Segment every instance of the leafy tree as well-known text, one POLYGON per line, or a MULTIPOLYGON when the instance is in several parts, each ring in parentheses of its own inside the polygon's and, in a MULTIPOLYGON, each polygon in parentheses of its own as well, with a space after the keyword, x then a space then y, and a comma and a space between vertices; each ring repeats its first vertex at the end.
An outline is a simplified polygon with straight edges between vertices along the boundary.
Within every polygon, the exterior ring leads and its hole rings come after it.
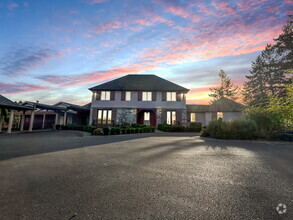
POLYGON ((209 96, 212 97, 211 103, 212 103, 224 97, 234 100, 236 100, 239 92, 239 88, 238 87, 233 85, 230 78, 229 78, 223 70, 220 70, 219 74, 218 75, 220 78, 221 82, 219 87, 211 88, 210 87, 210 92, 209 96))

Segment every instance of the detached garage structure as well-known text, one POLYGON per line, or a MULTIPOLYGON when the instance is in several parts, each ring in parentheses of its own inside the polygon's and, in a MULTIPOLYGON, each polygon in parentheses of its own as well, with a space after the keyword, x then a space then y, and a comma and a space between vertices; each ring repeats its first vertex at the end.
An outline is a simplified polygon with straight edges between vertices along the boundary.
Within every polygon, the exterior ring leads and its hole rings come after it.
MULTIPOLYGON (((1 108, 0 117, 0 132, 2 132, 2 130, 4 119, 4 115, 5 117, 7 110, 9 113, 8 112, 9 117, 9 121, 7 129, 7 133, 11 133, 12 128, 14 119, 15 111, 19 113, 23 116, 27 110, 28 111, 34 112, 33 108, 25 106, 20 105, 12 101, 5 97, 0 94, 0 110, 1 108)), ((22 117, 19 124, 21 125, 19 127, 20 131, 23 131, 25 122, 23 117, 22 117)), ((32 121, 29 121, 29 129, 32 129, 32 121)))

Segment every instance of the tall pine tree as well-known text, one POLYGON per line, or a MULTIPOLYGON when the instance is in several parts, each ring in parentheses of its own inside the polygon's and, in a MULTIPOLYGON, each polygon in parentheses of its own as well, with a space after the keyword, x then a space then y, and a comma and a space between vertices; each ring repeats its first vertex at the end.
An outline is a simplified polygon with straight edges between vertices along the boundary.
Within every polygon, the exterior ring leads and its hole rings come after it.
MULTIPOLYGON (((253 106, 263 106, 267 105, 270 97, 283 97, 285 94, 285 87, 289 81, 287 75, 288 68, 292 68, 293 61, 292 56, 293 44, 292 46, 293 39, 292 28, 293 24, 292 20, 289 20, 283 29, 283 33, 275 40, 276 44, 272 45, 268 44, 261 54, 257 58, 255 62, 252 62, 252 70, 250 71, 250 75, 246 76, 247 80, 244 84, 243 92, 244 100, 248 105, 253 106)), ((293 17, 291 16, 288 18, 292 19, 293 17)))
POLYGON ((211 103, 212 103, 224 97, 234 100, 238 99, 237 98, 238 93, 239 89, 238 87, 233 85, 230 78, 229 78, 223 70, 220 70, 219 75, 221 81, 219 87, 211 88, 210 89, 211 94, 208 95, 211 97, 212 97, 211 103))

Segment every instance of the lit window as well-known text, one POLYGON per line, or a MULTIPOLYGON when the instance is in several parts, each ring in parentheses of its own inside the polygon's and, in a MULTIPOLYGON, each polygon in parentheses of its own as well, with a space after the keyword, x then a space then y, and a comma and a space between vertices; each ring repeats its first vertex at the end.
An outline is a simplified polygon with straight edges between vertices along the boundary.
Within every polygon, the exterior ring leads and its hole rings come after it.
POLYGON ((176 101, 176 92, 167 92, 166 99, 168 101, 176 101))
POLYGON ((98 124, 101 124, 102 122, 102 110, 98 110, 98 124))
POLYGON ((223 112, 217 112, 217 119, 220 119, 221 118, 222 120, 223 116, 223 112))
POLYGON ((196 122, 196 113, 191 113, 191 118, 190 116, 191 121, 190 119, 191 122, 196 122))
POLYGON ((108 124, 111 124, 112 122, 112 110, 108 110, 108 118, 107 116, 108 120, 108 124))
POLYGON ((142 95, 142 101, 152 101, 152 92, 143 92, 142 95))
POLYGON ((101 100, 110 100, 110 91, 102 91, 101 94, 101 100))
POLYGON ((167 124, 172 125, 176 125, 176 111, 167 111, 167 124))
POLYGON ((98 121, 97 119, 98 124, 111 124, 112 122, 112 110, 98 110, 98 121))
POLYGON ((125 101, 131 101, 131 92, 129 91, 128 90, 125 94, 125 101))
POLYGON ((150 112, 144 112, 144 121, 150 121, 150 112))

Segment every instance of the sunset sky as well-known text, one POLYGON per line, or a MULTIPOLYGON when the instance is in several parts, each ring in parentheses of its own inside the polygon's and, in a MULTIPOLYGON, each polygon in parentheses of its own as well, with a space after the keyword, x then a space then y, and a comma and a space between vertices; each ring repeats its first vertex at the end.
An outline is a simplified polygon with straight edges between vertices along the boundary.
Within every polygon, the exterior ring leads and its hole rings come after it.
POLYGON ((218 84, 218 73, 221 68, 231 77, 234 84, 241 85, 249 71, 251 63, 265 46, 280 34, 289 14, 292 13, 293 0, 231 0, 227 1, 209 0, 205 1, 191 0, 30 0, 0 0, 0 93, 14 101, 34 101, 38 100, 42 103, 52 104, 62 101, 78 104, 87 104, 91 99, 91 93, 88 88, 118 77, 128 74, 155 74, 190 89, 188 96, 188 103, 200 104, 209 102, 209 88, 218 84))

